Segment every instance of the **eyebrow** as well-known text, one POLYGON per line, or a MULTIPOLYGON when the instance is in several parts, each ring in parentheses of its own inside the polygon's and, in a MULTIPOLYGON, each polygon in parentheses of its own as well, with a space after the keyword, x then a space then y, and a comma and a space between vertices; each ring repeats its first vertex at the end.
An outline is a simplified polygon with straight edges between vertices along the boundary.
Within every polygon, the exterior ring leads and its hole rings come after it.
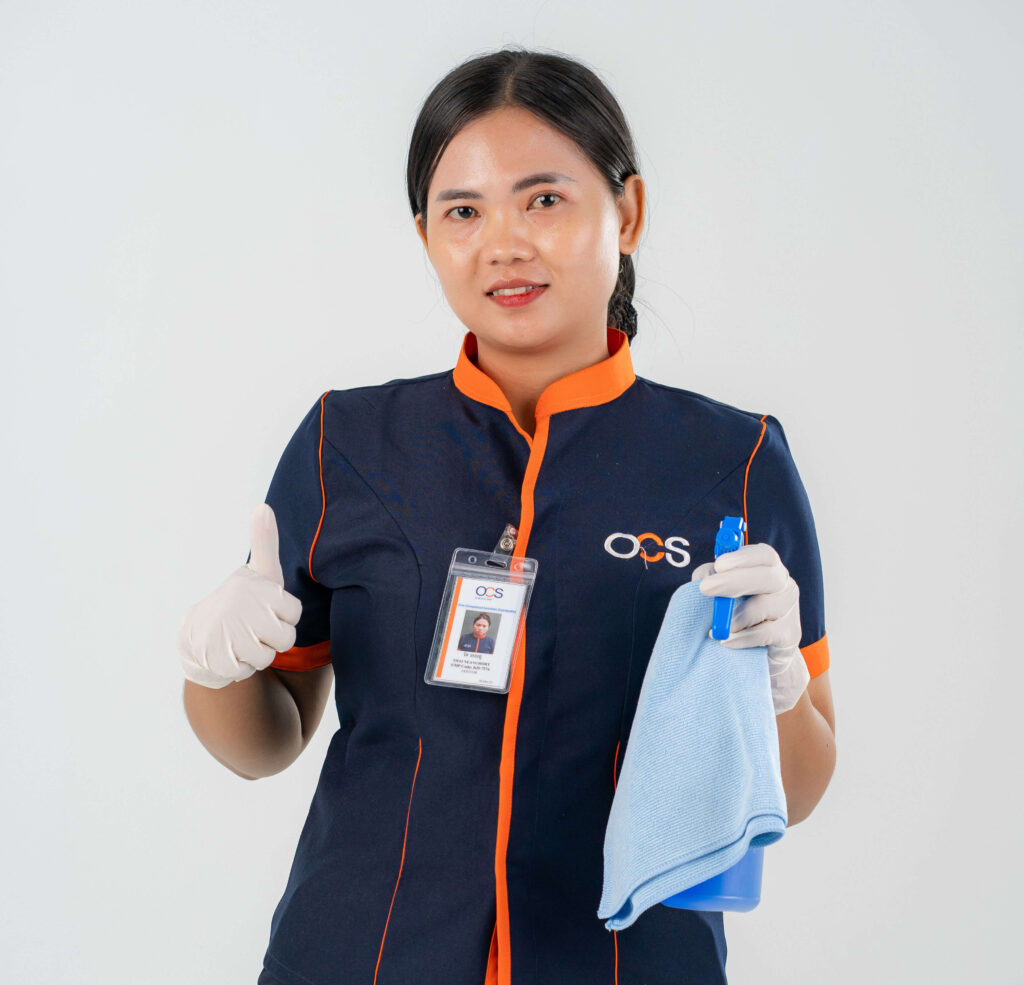
MULTIPOLYGON (((518 181, 512 186, 511 192, 514 194, 537 184, 554 183, 561 181, 575 182, 575 180, 565 175, 554 172, 544 172, 529 176, 518 181)), ((457 199, 479 199, 483 197, 480 193, 471 190, 457 189, 449 189, 439 193, 436 197, 434 202, 440 202, 457 199)))

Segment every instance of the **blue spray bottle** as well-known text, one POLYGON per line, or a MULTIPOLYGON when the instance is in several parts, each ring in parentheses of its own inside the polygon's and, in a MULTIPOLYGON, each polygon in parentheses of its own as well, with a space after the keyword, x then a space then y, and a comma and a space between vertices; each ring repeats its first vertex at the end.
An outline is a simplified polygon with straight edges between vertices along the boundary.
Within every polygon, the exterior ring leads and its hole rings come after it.
MULTIPOLYGON (((763 865, 763 846, 751 846, 739 861, 725 871, 662 901, 666 905, 676 908, 713 911, 749 911, 760 902, 763 865)), ((715 542, 715 557, 736 550, 743 545, 746 525, 742 517, 726 516, 720 525, 715 542)), ((715 596, 711 632, 714 639, 721 641, 729 637, 735 599, 715 596)))

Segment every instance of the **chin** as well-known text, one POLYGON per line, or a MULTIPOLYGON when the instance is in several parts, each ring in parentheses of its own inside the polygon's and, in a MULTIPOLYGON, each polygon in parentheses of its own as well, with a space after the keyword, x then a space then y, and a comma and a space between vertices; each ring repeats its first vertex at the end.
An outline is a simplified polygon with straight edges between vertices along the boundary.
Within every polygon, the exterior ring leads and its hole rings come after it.
POLYGON ((508 317, 508 313, 498 312, 506 315, 503 321, 499 319, 491 319, 477 328, 470 327, 479 340, 494 346, 513 349, 526 349, 545 348, 559 342, 564 332, 548 323, 546 319, 539 319, 528 316, 523 312, 521 317, 508 317))

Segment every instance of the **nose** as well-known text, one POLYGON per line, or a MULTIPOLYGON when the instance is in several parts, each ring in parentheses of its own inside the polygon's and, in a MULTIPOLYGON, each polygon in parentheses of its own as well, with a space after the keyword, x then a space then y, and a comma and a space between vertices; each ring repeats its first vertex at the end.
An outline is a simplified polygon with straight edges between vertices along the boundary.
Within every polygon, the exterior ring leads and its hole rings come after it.
POLYGON ((485 259, 500 264, 506 263, 515 258, 530 260, 535 252, 530 234, 529 224, 524 214, 517 208, 504 209, 499 208, 491 210, 485 222, 483 231, 485 259))

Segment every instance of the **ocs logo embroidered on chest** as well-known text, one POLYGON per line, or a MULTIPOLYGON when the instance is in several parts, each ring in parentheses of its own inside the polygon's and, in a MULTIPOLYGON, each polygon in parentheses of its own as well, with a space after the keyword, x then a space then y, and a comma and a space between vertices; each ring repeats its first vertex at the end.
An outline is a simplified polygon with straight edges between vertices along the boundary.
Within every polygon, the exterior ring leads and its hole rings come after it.
POLYGON ((685 538, 678 536, 671 536, 663 540, 657 535, 651 532, 644 533, 639 536, 620 532, 616 532, 608 536, 604 542, 604 550, 615 558, 630 559, 638 554, 646 562, 655 562, 665 559, 670 565, 681 568, 689 565, 691 559, 688 551, 683 548, 691 546, 685 538), (649 554, 643 547, 643 541, 652 541, 661 549, 649 554))

